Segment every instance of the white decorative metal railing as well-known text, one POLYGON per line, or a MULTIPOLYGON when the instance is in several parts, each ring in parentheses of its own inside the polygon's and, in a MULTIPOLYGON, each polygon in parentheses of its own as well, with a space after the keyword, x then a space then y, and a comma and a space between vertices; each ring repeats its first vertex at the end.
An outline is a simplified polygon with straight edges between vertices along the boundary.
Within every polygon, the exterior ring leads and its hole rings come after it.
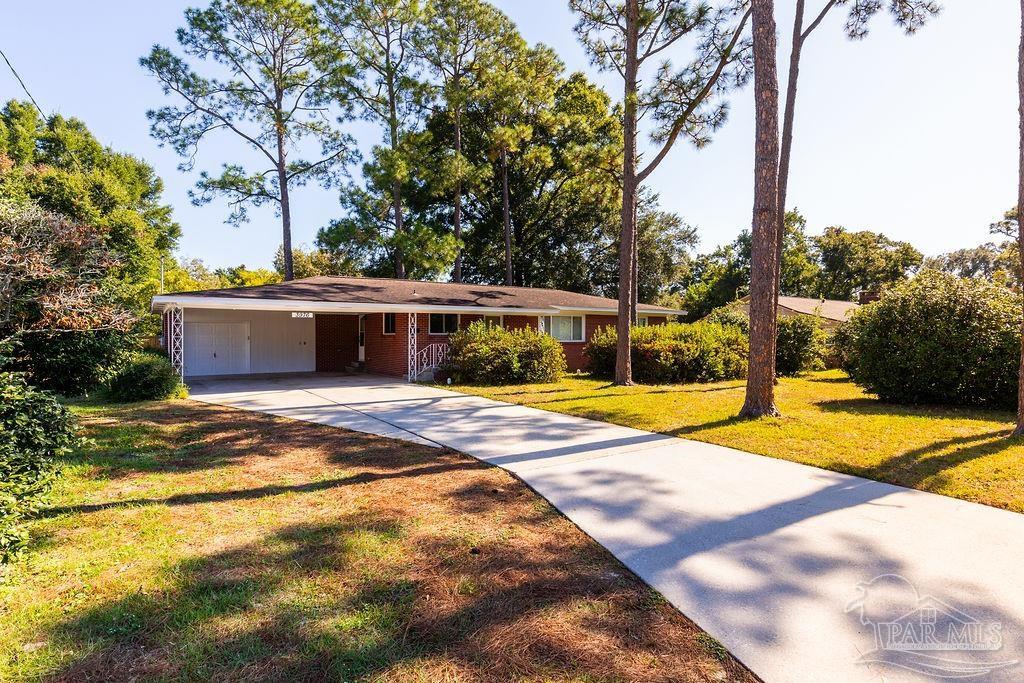
POLYGON ((433 370, 440 366, 447 359, 449 351, 449 346, 445 343, 433 343, 417 351, 414 366, 413 380, 418 379, 421 374, 428 370, 433 370))
POLYGON ((407 379, 410 383, 416 381, 418 373, 416 371, 417 360, 418 356, 417 347, 417 313, 409 313, 407 325, 407 379))
POLYGON ((168 312, 167 349, 169 358, 172 365, 180 377, 184 379, 185 370, 184 363, 184 316, 183 309, 176 307, 171 307, 168 312))

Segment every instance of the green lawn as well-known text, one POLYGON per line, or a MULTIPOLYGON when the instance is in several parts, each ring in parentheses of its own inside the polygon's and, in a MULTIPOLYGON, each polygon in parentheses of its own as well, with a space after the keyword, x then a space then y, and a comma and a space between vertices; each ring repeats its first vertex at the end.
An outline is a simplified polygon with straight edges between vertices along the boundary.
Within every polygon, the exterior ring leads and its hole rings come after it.
POLYGON ((77 406, 93 443, 70 459, 49 508, 31 524, 33 543, 23 560, 0 572, 0 680, 119 681, 184 680, 381 681, 754 681, 719 644, 686 619, 544 501, 509 474, 460 454, 319 425, 182 401, 121 406, 77 406))
POLYGON ((912 407, 883 404, 854 386, 839 370, 780 380, 776 400, 784 417, 752 421, 736 420, 744 396, 744 381, 668 386, 613 387, 605 380, 571 376, 556 384, 504 387, 457 386, 453 389, 501 400, 722 445, 1018 511, 1024 513, 1024 441, 1006 438, 1013 425, 1014 415, 1004 412, 936 407, 912 407))

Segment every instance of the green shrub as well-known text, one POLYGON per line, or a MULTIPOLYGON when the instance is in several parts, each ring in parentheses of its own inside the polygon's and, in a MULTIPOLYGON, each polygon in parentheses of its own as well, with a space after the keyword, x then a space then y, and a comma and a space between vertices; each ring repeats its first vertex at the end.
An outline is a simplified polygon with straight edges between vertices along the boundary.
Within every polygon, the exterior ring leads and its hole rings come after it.
POLYGON ((880 300, 859 309, 840 331, 837 344, 844 360, 844 368, 856 383, 885 401, 912 404, 928 403, 1001 407, 1010 408, 1016 405, 1022 312, 1019 295, 1002 286, 979 279, 966 279, 932 271, 926 271, 886 292, 880 300))
POLYGON ((828 362, 829 366, 843 369, 849 372, 853 359, 854 325, 851 320, 847 320, 833 330, 827 342, 828 353, 830 357, 828 362))
MULTIPOLYGON (((805 371, 824 368, 828 350, 826 344, 826 335, 822 328, 818 319, 812 316, 799 315, 790 317, 780 317, 778 321, 776 359, 776 373, 782 376, 793 376, 805 371)), ((736 305, 728 305, 716 309, 703 319, 703 322, 714 322, 739 329, 749 337, 749 315, 736 305)))
POLYGON ((449 356, 442 371, 454 381, 461 383, 480 384, 509 384, 555 382, 566 372, 566 360, 561 344, 552 337, 531 329, 508 330, 479 321, 449 336, 449 356))
POLYGON ((780 317, 778 321, 776 359, 776 373, 781 376, 793 376, 805 371, 823 368, 826 354, 825 335, 817 318, 805 315, 798 315, 790 317, 780 317))
MULTIPOLYGON (((698 322, 693 324, 676 323, 632 328, 631 356, 634 377, 637 381, 654 384, 668 383, 709 382, 743 377, 746 373, 748 348, 747 338, 739 328, 708 322, 698 322)), ((614 375, 617 335, 614 327, 609 326, 598 330, 591 339, 586 348, 591 370, 596 376, 610 377, 614 375)))
POLYGON ((141 352, 132 357, 113 378, 108 386, 111 399, 121 402, 127 402, 147 400, 158 400, 185 396, 186 392, 178 374, 166 357, 158 353, 148 352, 141 352))
POLYGON ((732 326, 741 329, 745 335, 749 335, 749 317, 746 311, 735 305, 726 305, 715 309, 701 320, 704 322, 712 322, 727 326, 732 326))
POLYGON ((17 355, 17 369, 26 371, 33 385, 68 396, 78 396, 92 391, 104 385, 127 360, 131 353, 138 348, 138 338, 133 334, 117 331, 92 331, 49 333, 30 333, 22 336, 21 348, 17 355))
POLYGON ((70 450, 77 443, 75 419, 69 410, 48 393, 28 385, 21 374, 4 372, 0 376, 0 563, 8 562, 16 556, 27 542, 27 533, 22 523, 26 515, 39 509, 56 473, 56 459, 70 450))

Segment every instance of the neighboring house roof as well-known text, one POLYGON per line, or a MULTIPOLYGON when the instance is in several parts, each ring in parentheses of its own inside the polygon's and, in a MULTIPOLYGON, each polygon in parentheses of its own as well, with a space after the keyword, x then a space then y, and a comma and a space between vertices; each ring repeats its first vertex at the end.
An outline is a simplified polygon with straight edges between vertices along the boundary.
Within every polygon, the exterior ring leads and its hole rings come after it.
MULTIPOLYGON (((361 311, 411 310, 460 311, 536 314, 555 314, 563 310, 610 313, 617 310, 618 302, 613 299, 552 289, 420 281, 396 279, 332 276, 317 276, 283 283, 159 295, 153 298, 153 308, 161 309, 169 305, 210 308, 238 308, 280 310, 342 310, 361 311)), ((658 306, 640 304, 637 311, 650 314, 681 314, 685 312, 658 306)))
MULTIPOLYGON (((859 306, 856 302, 787 296, 779 296, 779 307, 787 309, 795 313, 817 316, 829 320, 840 322, 846 321, 859 306)), ((738 301, 745 305, 749 305, 749 294, 738 301)))

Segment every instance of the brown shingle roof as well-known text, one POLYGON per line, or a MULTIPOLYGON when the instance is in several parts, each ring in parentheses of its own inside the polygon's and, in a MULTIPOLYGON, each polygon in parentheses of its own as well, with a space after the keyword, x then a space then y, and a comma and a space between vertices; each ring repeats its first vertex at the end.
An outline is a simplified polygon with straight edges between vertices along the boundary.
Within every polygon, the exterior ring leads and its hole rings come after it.
MULTIPOLYGON (((393 305, 448 306, 534 310, 545 309, 617 310, 617 300, 553 289, 435 282, 380 278, 332 276, 319 276, 282 283, 171 294, 155 297, 154 303, 167 303, 178 297, 196 297, 226 299, 270 299, 280 301, 340 303, 361 305, 384 304, 393 305)), ((641 311, 672 313, 673 309, 643 304, 638 307, 641 311)))
MULTIPOLYGON (((779 296, 778 304, 780 308, 789 310, 795 313, 818 316, 824 319, 839 322, 847 320, 852 313, 859 308, 859 304, 847 301, 787 296, 779 296)), ((738 301, 745 307, 749 306, 749 294, 738 301)))
POLYGON ((859 306, 856 302, 799 297, 780 296, 779 301, 780 306, 799 313, 818 316, 830 320, 845 321, 859 306))

